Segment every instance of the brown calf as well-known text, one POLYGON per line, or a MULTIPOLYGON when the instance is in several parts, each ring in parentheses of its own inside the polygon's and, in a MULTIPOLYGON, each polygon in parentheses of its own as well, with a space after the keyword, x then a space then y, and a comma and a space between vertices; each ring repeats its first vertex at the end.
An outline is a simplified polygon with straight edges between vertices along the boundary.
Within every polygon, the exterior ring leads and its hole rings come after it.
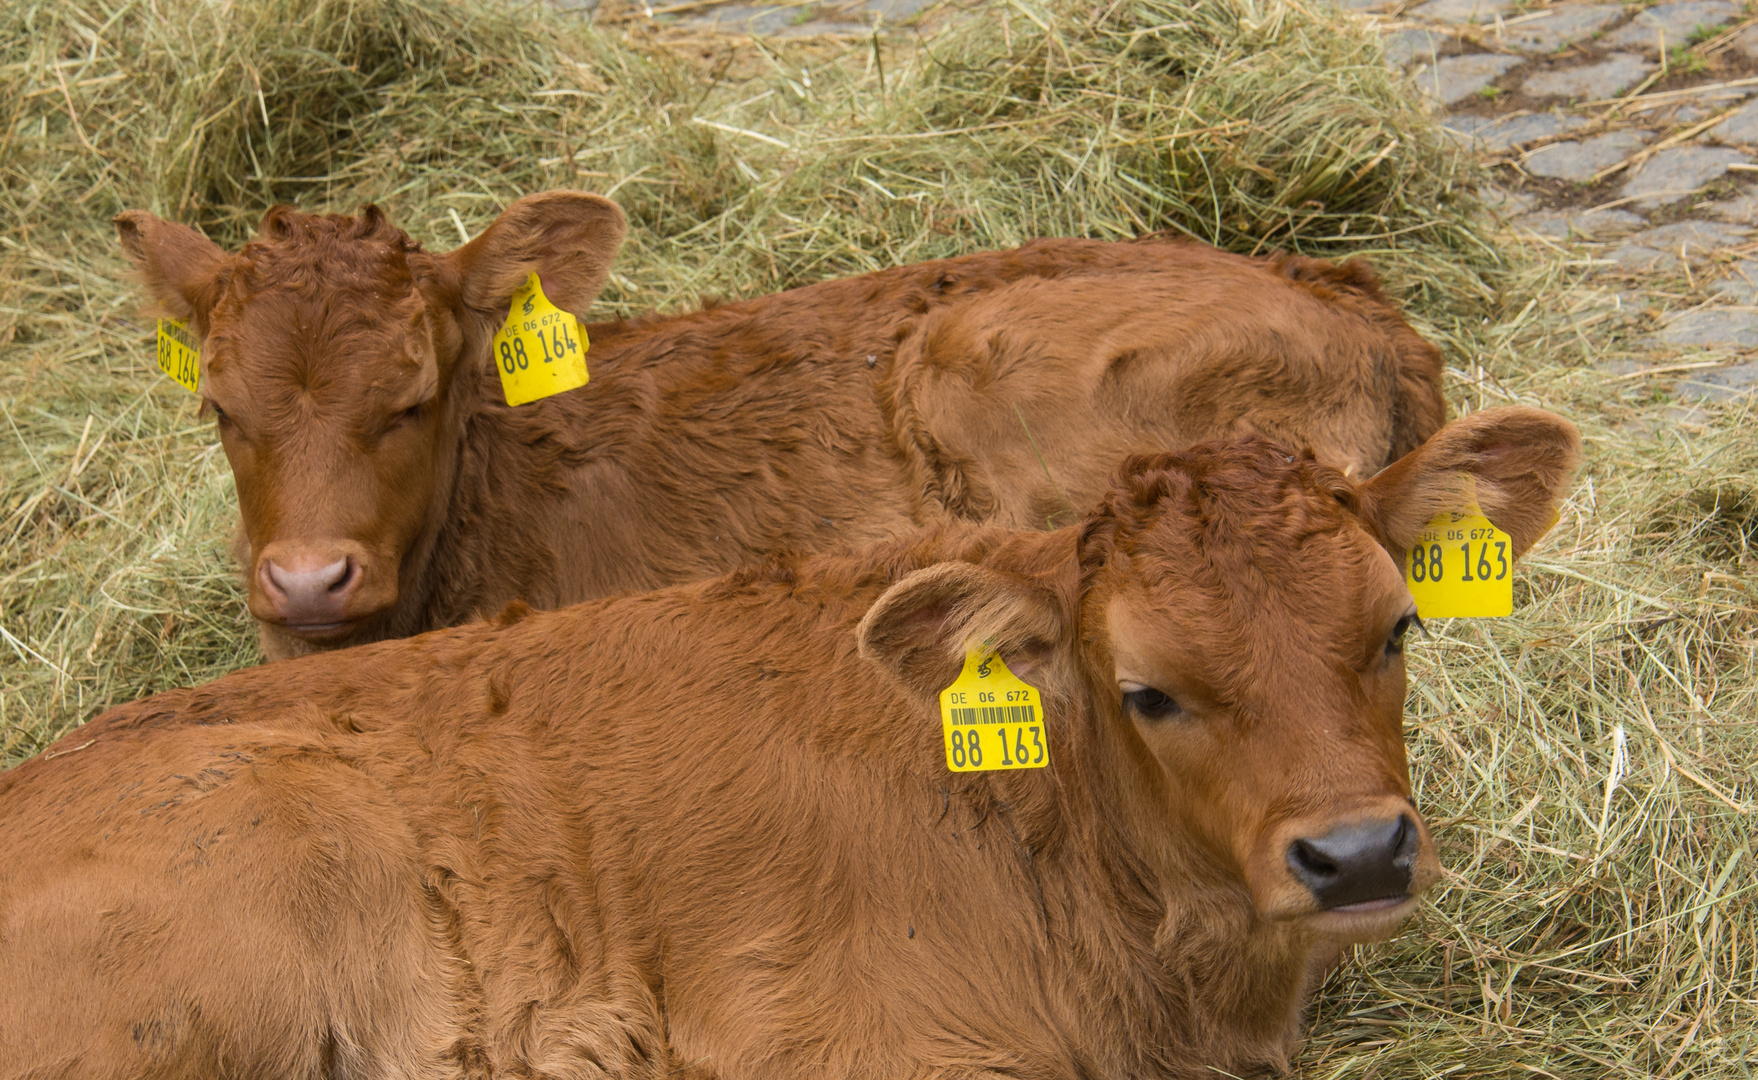
POLYGON ((1545 529, 1578 455, 1572 427, 1536 410, 1510 409, 1466 418, 1366 484, 1257 439, 1135 460, 1086 522, 1046 534, 954 525, 929 538, 743 571, 721 579, 297 660, 114 709, 0 779, 0 828, 11 853, 0 881, 0 1077, 810 1077, 1206 1077, 1283 1063, 1295 1045, 1302 1004, 1339 945, 1391 934, 1439 873, 1433 845, 1411 798, 1401 731, 1405 638, 1414 610, 1396 564, 1404 544, 1467 488, 1523 552, 1545 529), (1048 767, 955 775, 946 768, 935 697, 980 642, 1043 693, 1048 767))
POLYGON ((1187 242, 1042 241, 1020 249, 910 266, 680 316, 590 326, 589 386, 518 408, 506 407, 487 348, 514 291, 535 270, 552 302, 579 314, 591 307, 624 234, 621 211, 598 196, 557 192, 520 199, 475 240, 446 255, 428 254, 370 207, 359 219, 270 211, 256 240, 230 257, 194 231, 133 210, 116 218, 121 238, 162 314, 188 319, 204 340, 203 387, 237 483, 250 604, 271 657, 416 633, 495 610, 517 596, 540 608, 707 576, 777 551, 808 551, 879 538, 911 525, 963 518, 1033 529, 1072 520, 1105 489, 1108 470, 1124 455, 1257 432, 1366 476, 1412 448, 1444 421, 1439 353, 1411 330, 1365 268, 1292 257, 1250 260, 1187 242))

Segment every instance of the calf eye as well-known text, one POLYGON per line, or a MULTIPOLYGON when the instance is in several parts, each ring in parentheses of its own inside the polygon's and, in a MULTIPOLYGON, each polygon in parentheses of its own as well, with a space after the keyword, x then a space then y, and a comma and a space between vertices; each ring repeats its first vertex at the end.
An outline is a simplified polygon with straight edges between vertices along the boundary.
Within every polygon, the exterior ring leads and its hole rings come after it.
POLYGON ((1162 720, 1182 712, 1181 708, 1174 699, 1160 690, 1150 687, 1140 687, 1133 689, 1126 689, 1123 694, 1124 704, 1142 718, 1148 720, 1162 720))
POLYGON ((397 414, 393 421, 396 425, 412 424, 418 422, 424 414, 425 408, 424 404, 417 404, 406 409, 397 414))
POLYGON ((1401 654, 1404 650, 1404 640, 1407 633, 1412 626, 1426 633, 1426 629, 1417 615, 1409 614, 1399 619, 1387 640, 1385 647, 1385 651, 1388 656, 1401 654))
POLYGON ((205 399, 204 404, 212 413, 215 419, 218 424, 225 425, 230 423, 230 418, 226 411, 216 403, 210 399, 205 399))

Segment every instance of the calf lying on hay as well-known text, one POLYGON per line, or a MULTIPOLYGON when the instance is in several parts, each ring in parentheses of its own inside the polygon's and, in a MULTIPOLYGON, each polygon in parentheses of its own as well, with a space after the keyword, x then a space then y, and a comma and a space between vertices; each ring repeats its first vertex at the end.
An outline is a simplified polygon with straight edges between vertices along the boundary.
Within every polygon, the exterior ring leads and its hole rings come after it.
POLYGON ((270 211, 256 240, 231 257, 196 231, 132 210, 116 219, 122 241, 160 312, 188 321, 203 340, 202 387, 238 484, 249 604, 271 658, 401 636, 460 622, 520 598, 543 608, 709 576, 777 550, 806 551, 880 538, 912 525, 962 519, 1029 528, 1072 517, 1104 491, 1110 464, 1127 455, 1253 432, 1316 450, 1324 461, 1366 475, 1415 447, 1445 421, 1440 352, 1413 331, 1366 267, 1291 256, 1249 259, 1188 241, 1045 240, 1010 250, 921 263, 683 315, 589 325, 591 383, 511 408, 490 346, 515 294, 533 275, 560 309, 584 316, 599 293, 625 233, 621 210, 600 196, 554 191, 516 201, 473 241, 446 255, 429 254, 371 207, 359 218, 270 211))
POLYGON ((1434 847, 1411 799, 1401 728, 1406 679, 1401 643, 1415 616, 1396 561, 1428 519, 1472 496, 1523 553, 1547 528, 1579 457, 1574 427, 1549 414, 1515 407, 1462 419, 1366 483, 1259 439, 1131 460, 1097 509, 1078 525, 1043 534, 974 526, 540 615, 515 609, 488 623, 260 668, 117 708, 0 778, 0 829, 16 852, 1 883, 0 1076, 1093 1076, 1206 1076, 1286 1063, 1306 998, 1343 943, 1388 936, 1439 874, 1434 847), (932 716, 971 650, 991 650, 1041 695, 1044 768, 952 774, 932 716))

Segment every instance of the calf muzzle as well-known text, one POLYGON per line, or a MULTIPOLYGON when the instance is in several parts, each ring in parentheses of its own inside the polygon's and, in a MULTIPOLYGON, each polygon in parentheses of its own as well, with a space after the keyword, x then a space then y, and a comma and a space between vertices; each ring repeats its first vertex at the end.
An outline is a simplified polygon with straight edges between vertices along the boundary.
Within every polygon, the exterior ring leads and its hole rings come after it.
POLYGON ((368 572, 364 551, 349 550, 355 545, 340 546, 282 542, 267 546, 258 557, 251 598, 252 613, 293 633, 314 639, 346 631, 354 622, 379 606, 364 585, 368 572))
POLYGON ((1297 838, 1287 848, 1286 859, 1293 876, 1311 892, 1321 909, 1332 910, 1380 901, 1402 901, 1410 895, 1415 865, 1421 849, 1420 832, 1408 815, 1400 814, 1395 819, 1359 822, 1336 827, 1321 836, 1297 838))

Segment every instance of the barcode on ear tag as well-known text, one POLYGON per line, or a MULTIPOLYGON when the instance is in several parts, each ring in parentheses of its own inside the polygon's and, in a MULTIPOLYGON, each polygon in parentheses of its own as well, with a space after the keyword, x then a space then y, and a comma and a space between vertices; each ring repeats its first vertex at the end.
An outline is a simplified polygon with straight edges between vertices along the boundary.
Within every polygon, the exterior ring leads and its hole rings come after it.
POLYGON ((156 349, 157 365, 163 373, 193 393, 198 391, 200 372, 200 346, 184 322, 173 319, 159 318, 157 322, 156 349))
POLYGON ((585 385, 590 380, 584 356, 590 344, 576 317, 552 304, 543 292, 537 273, 531 272, 526 283, 513 294, 507 320, 491 341, 491 354, 499 372, 506 402, 513 407, 585 385))
POLYGON ((1473 507, 1468 511, 1442 514, 1434 518, 1414 541, 1406 561, 1406 581, 1421 618, 1476 617, 1505 617, 1512 614, 1513 554, 1509 537, 1473 507))
POLYGON ((995 652, 970 647, 960 676, 940 696, 947 767, 954 772, 986 771, 1045 767, 1048 763, 1048 751, 1041 697, 1037 689, 1017 678, 995 652))

